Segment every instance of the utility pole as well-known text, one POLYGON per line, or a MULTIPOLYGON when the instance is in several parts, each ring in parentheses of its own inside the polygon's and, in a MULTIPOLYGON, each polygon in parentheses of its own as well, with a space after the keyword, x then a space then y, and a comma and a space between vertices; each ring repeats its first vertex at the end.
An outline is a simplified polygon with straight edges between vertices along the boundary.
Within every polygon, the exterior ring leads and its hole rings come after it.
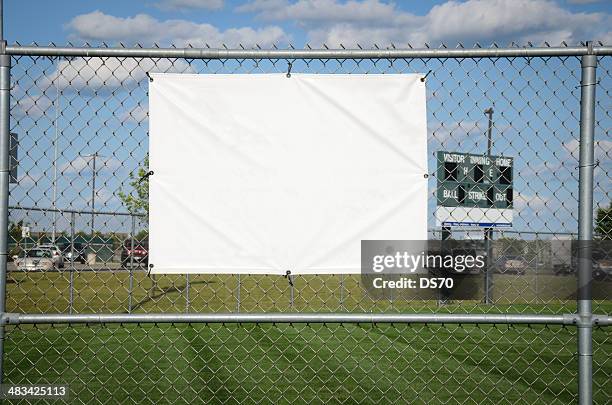
MULTIPOLYGON (((484 230, 485 245, 487 253, 487 266, 485 276, 485 295, 484 304, 492 304, 491 289, 492 246, 493 234, 493 228, 489 227, 484 230)), ((484 114, 488 116, 487 141, 487 156, 490 161, 492 154, 492 148, 493 144, 492 140, 493 118, 493 107, 484 110, 484 114)))
POLYGON ((54 148, 53 169, 53 215, 52 242, 54 245, 56 241, 57 225, 57 170, 58 148, 58 143, 59 131, 58 127, 59 113, 60 106, 59 105, 59 73, 60 69, 58 64, 57 76, 55 79, 56 94, 55 105, 55 134, 53 144, 54 148))
POLYGON ((95 184, 97 171, 96 168, 96 159, 103 156, 96 152, 92 154, 83 155, 81 156, 88 158, 92 158, 92 186, 91 209, 91 234, 93 239, 95 228, 95 204, 96 188, 95 184))
POLYGON ((484 111, 485 115, 488 115, 488 119, 487 140, 487 156, 490 157, 492 153, 492 140, 493 118, 493 112, 494 112, 492 107, 489 108, 485 110, 484 111))

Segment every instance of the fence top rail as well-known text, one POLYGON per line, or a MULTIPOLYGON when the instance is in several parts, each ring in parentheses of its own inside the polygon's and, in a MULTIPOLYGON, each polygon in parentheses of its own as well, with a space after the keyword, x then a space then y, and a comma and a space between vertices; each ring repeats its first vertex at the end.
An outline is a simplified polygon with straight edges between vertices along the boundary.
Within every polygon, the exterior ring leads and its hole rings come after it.
MULTIPOLYGON (((373 313, 369 314, 341 313, 258 313, 244 314, 230 313, 208 314, 170 314, 166 313, 152 314, 29 314, 7 313, 2 317, 0 324, 23 324, 102 323, 378 323, 439 324, 543 324, 576 325, 580 323, 580 318, 575 314, 545 315, 513 314, 387 314, 373 313)), ((606 315, 594 315, 592 321, 594 325, 605 326, 610 325, 612 318, 606 315)))
POLYGON ((612 46, 593 46, 589 52, 589 46, 557 47, 461 48, 385 49, 228 49, 206 48, 138 48, 116 47, 68 47, 8 45, 5 50, 6 54, 20 56, 75 57, 123 57, 156 58, 215 59, 398 59, 421 58, 489 58, 582 56, 591 53, 595 55, 612 55, 612 46))
POLYGON ((80 210, 67 208, 65 209, 58 208, 36 207, 21 206, 9 205, 8 209, 11 210, 34 211, 41 212, 54 212, 62 214, 70 214, 93 215, 91 214, 98 215, 127 216, 142 217, 146 217, 146 214, 140 213, 135 213, 116 211, 102 211, 80 210))

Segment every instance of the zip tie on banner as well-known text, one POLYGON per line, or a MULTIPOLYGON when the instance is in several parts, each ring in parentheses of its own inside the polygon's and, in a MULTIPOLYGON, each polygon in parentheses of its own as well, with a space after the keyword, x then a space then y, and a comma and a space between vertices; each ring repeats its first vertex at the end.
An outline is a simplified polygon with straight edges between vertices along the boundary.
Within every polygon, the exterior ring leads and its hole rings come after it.
POLYGON ((425 82, 426 80, 426 79, 432 71, 433 70, 429 70, 420 80, 421 82, 425 82))
POLYGON ((139 184, 146 179, 147 179, 152 175, 154 174, 154 171, 150 170, 152 171, 149 171, 141 177, 140 178, 138 181, 139 184))
POLYGON ((288 280, 289 285, 292 287, 294 286, 293 284, 293 280, 291 275, 291 271, 289 270, 287 270, 285 275, 283 277, 287 278, 288 280))
POLYGON ((286 76, 288 78, 292 77, 291 76, 292 62, 288 62, 288 68, 286 76))
POLYGON ((153 82, 153 79, 151 75, 150 76, 150 72, 146 72, 146 76, 147 76, 150 82, 153 82))

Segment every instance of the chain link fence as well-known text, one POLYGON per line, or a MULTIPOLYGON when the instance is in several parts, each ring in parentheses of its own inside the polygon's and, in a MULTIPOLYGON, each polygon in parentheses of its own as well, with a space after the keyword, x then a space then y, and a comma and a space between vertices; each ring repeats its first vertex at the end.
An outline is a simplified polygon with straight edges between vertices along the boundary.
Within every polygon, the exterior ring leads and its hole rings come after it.
MULTIPOLYGON (((4 336, 3 382, 13 384, 70 383, 71 400, 78 403, 175 401, 238 402, 492 402, 569 403, 585 397, 575 348, 580 330, 593 328, 592 395, 595 403, 611 403, 612 341, 608 327, 612 305, 609 300, 592 301, 592 315, 576 307, 576 296, 557 294, 552 298, 539 293, 576 285, 576 271, 559 272, 549 242, 578 239, 580 198, 579 183, 581 140, 581 109, 586 85, 596 90, 592 165, 594 236, 610 238, 612 174, 610 47, 523 48, 394 50, 248 50, 49 47, 16 45, 5 48, 10 57, 10 132, 16 140, 15 173, 8 195, 8 262, 6 272, 6 312, 4 336), (438 150, 487 154, 487 109, 492 108, 492 154, 514 158, 513 228, 490 231, 497 244, 493 262, 519 258, 525 271, 507 272, 492 269, 491 302, 483 303, 485 291, 477 299, 448 302, 398 299, 374 300, 364 292, 357 275, 280 276, 260 275, 150 275, 147 271, 147 181, 142 179, 148 163, 148 73, 155 72, 214 74, 286 73, 290 62, 292 72, 339 74, 426 74, 429 165, 429 236, 440 240, 448 230, 436 224, 438 150), (62 257, 45 270, 20 268, 19 260, 40 245, 56 246, 62 257), (589 51, 597 54, 596 83, 585 83, 580 64, 589 51), (299 317, 311 313, 373 315, 366 319, 335 318, 311 319, 299 317), (247 318, 262 313, 268 318, 247 318)), ((481 240, 487 231, 452 229, 452 238, 481 240)))

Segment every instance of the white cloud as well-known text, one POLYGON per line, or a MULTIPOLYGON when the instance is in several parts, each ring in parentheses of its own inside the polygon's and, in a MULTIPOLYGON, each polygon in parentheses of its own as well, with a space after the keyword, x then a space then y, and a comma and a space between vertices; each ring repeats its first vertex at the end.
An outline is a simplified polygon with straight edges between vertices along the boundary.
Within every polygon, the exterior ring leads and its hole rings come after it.
MULTIPOLYGON (((609 162, 612 157, 612 141, 606 140, 595 140, 594 145, 594 154, 595 160, 599 160, 601 162, 609 162)), ((576 139, 572 139, 571 141, 563 143, 562 145, 566 152, 569 158, 570 155, 574 160, 579 160, 579 150, 580 142, 576 139)))
POLYGON ((342 44, 348 46, 377 44, 381 45, 410 43, 418 47, 425 43, 464 42, 468 45, 473 42, 489 43, 495 41, 502 43, 531 41, 535 43, 546 41, 555 44, 565 41, 571 44, 581 40, 594 39, 610 40, 612 35, 603 28, 610 26, 611 16, 604 13, 574 13, 549 0, 470 0, 463 2, 451 1, 435 6, 424 16, 418 16, 401 10, 393 3, 387 3, 380 0, 347 1, 333 0, 299 0, 292 2, 285 0, 256 0, 239 7, 237 11, 257 13, 258 18, 269 21, 292 20, 307 30, 309 39, 314 44, 325 43, 331 46, 342 44))
POLYGON ((537 194, 528 194, 520 192, 516 190, 514 192, 514 206, 519 210, 523 210, 527 208, 534 210, 540 210, 546 208, 550 208, 551 200, 549 197, 545 197, 537 194))
POLYGON ((484 134, 487 123, 480 123, 472 121, 460 121, 458 122, 452 122, 448 123, 440 122, 431 122, 428 126, 428 131, 432 140, 442 145, 450 141, 459 142, 464 140, 472 136, 476 136, 480 137, 484 134))
POLYGON ((138 105, 119 115, 121 122, 127 122, 134 123, 138 124, 146 122, 148 119, 148 105, 138 105))
MULTIPOLYGON (((538 164, 529 164, 521 170, 522 177, 533 176, 545 179, 551 179, 551 181, 570 182, 578 180, 579 144, 579 139, 574 139, 561 143, 560 153, 555 154, 554 159, 549 160, 545 159, 538 164)), ((612 141, 604 140, 596 140, 594 147, 594 158, 596 162, 599 162, 594 169, 595 180, 597 184, 607 184, 610 180, 607 174, 611 165, 610 163, 612 155, 612 141)))
POLYGON ((18 117, 22 117, 26 116, 35 119, 39 118, 47 114, 53 117, 54 115, 49 110, 53 104, 52 100, 44 95, 39 95, 33 96, 25 94, 17 97, 15 105, 16 110, 15 110, 18 117))
POLYGON ((396 18, 405 19, 409 14, 399 12, 394 4, 383 3, 378 0, 371 0, 340 2, 336 0, 302 0, 292 3, 286 0, 276 0, 268 1, 257 0, 245 4, 237 8, 237 11, 246 12, 257 12, 262 19, 271 20, 294 20, 304 22, 322 22, 327 21, 336 22, 385 22, 396 18), (403 14, 398 17, 398 13, 403 14))
POLYGON ((194 71, 185 60, 154 59, 114 58, 105 57, 103 58, 76 58, 72 60, 63 60, 59 62, 54 72, 41 78, 37 86, 43 90, 54 90, 56 85, 62 90, 79 90, 84 89, 90 92, 103 90, 108 91, 122 87, 130 87, 147 78, 146 74, 152 72, 167 72, 190 73, 194 71))
POLYGON ((29 171, 27 171, 19 175, 17 180, 19 185, 22 187, 30 187, 36 185, 40 181, 48 177, 42 172, 32 173, 29 171))
POLYGON ((573 4, 591 4, 600 2, 602 0, 568 0, 568 3, 573 4))
POLYGON ((564 40, 572 43, 584 39, 592 39, 583 36, 599 24, 605 23, 606 15, 598 13, 571 13, 552 1, 526 0, 471 0, 464 3, 452 1, 433 7, 427 16, 428 24, 431 28, 427 29, 426 34, 434 40, 442 40, 448 38, 454 38, 477 39, 482 37, 492 39, 498 37, 518 40, 522 42, 529 40, 539 42, 545 40, 557 43, 564 40))
MULTIPOLYGON (((75 159, 63 164, 59 167, 59 171, 60 175, 73 174, 83 174, 86 172, 91 172, 93 169, 92 157, 78 156, 75 159)), ((99 173, 103 171, 114 171, 121 167, 121 162, 117 159, 113 157, 100 156, 96 158, 96 172, 99 173)))
POLYGON ((161 0, 156 3, 156 5, 158 8, 166 10, 179 10, 198 9, 202 9, 217 10, 223 8, 224 0, 161 0))
POLYGON ((288 42, 288 35, 278 26, 268 26, 261 28, 244 27, 227 29, 222 31, 213 25, 178 19, 160 21, 147 14, 139 14, 133 17, 117 17, 105 14, 99 10, 94 12, 77 16, 65 26, 71 31, 71 37, 87 40, 98 41, 120 41, 130 43, 141 41, 147 44, 153 43, 172 44, 179 46, 191 45, 201 47, 208 45, 214 47, 225 45, 234 47, 239 45, 248 46, 260 45, 265 47, 277 43, 288 42))

